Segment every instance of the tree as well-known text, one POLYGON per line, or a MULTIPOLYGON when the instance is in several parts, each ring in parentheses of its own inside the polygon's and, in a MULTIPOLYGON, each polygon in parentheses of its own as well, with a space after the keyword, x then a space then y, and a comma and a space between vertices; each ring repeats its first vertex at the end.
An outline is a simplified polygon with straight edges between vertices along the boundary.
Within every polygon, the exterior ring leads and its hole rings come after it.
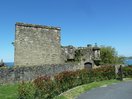
POLYGON ((123 64, 124 64, 126 58, 123 56, 118 56, 118 62, 116 63, 123 64))
POLYGON ((100 54, 101 60, 100 64, 117 64, 119 60, 118 57, 117 50, 116 52, 115 48, 113 48, 110 46, 101 46, 100 50, 100 54))

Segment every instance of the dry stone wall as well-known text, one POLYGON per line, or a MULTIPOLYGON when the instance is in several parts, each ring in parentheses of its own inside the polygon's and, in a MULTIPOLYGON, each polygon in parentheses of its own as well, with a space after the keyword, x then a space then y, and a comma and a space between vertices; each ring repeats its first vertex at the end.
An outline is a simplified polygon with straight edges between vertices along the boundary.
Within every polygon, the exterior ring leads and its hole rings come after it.
POLYGON ((83 67, 81 65, 73 64, 62 64, 64 65, 60 64, 52 64, 54 65, 50 65, 34 66, 21 67, 11 68, 0 68, 0 84, 10 83, 14 83, 22 81, 31 81, 38 77, 39 76, 46 75, 51 76, 64 71, 73 71, 78 69, 82 69, 83 67))

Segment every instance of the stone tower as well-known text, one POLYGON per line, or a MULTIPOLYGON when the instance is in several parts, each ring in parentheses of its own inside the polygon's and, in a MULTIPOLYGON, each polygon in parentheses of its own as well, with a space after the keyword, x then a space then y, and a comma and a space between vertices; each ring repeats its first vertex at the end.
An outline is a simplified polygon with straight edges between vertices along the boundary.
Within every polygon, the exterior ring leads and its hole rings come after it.
POLYGON ((61 52, 60 35, 60 31, 61 29, 57 27, 53 27, 38 25, 29 24, 21 23, 16 23, 15 40, 14 44, 15 46, 15 55, 14 62, 15 66, 35 66, 47 64, 60 64, 64 62, 61 59, 61 52))

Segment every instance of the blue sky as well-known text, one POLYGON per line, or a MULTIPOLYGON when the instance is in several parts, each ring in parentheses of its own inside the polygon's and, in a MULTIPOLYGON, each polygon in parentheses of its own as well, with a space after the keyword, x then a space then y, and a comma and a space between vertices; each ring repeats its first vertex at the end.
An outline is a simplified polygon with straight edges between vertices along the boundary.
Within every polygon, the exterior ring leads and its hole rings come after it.
POLYGON ((14 61, 14 48, 11 43, 12 42, 14 41, 15 29, 15 23, 18 22, 23 22, 28 23, 45 25, 52 26, 57 26, 61 27, 62 31, 61 32, 61 44, 64 45, 85 46, 88 44, 92 44, 96 43, 99 45, 103 45, 115 47, 118 52, 119 55, 132 56, 132 48, 131 44, 132 40, 132 0, 1 0, 0 3, 0 55, 0 59, 2 59, 7 62, 14 61))

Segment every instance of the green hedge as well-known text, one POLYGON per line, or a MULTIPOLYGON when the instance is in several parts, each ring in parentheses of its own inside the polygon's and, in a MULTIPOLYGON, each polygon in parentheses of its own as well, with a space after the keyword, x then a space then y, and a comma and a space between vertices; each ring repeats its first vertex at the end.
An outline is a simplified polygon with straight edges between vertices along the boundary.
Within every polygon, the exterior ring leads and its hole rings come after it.
POLYGON ((90 70, 86 69, 74 71, 66 71, 58 74, 53 77, 46 76, 42 76, 35 79, 34 81, 26 83, 27 82, 22 82, 19 86, 19 99, 51 99, 56 96, 67 90, 79 85, 86 84, 96 81, 100 81, 105 80, 115 79, 115 72, 114 67, 109 66, 107 67, 103 67, 95 69, 90 70))
POLYGON ((126 66, 128 67, 124 67, 123 70, 124 76, 128 78, 132 78, 132 66, 126 66))

